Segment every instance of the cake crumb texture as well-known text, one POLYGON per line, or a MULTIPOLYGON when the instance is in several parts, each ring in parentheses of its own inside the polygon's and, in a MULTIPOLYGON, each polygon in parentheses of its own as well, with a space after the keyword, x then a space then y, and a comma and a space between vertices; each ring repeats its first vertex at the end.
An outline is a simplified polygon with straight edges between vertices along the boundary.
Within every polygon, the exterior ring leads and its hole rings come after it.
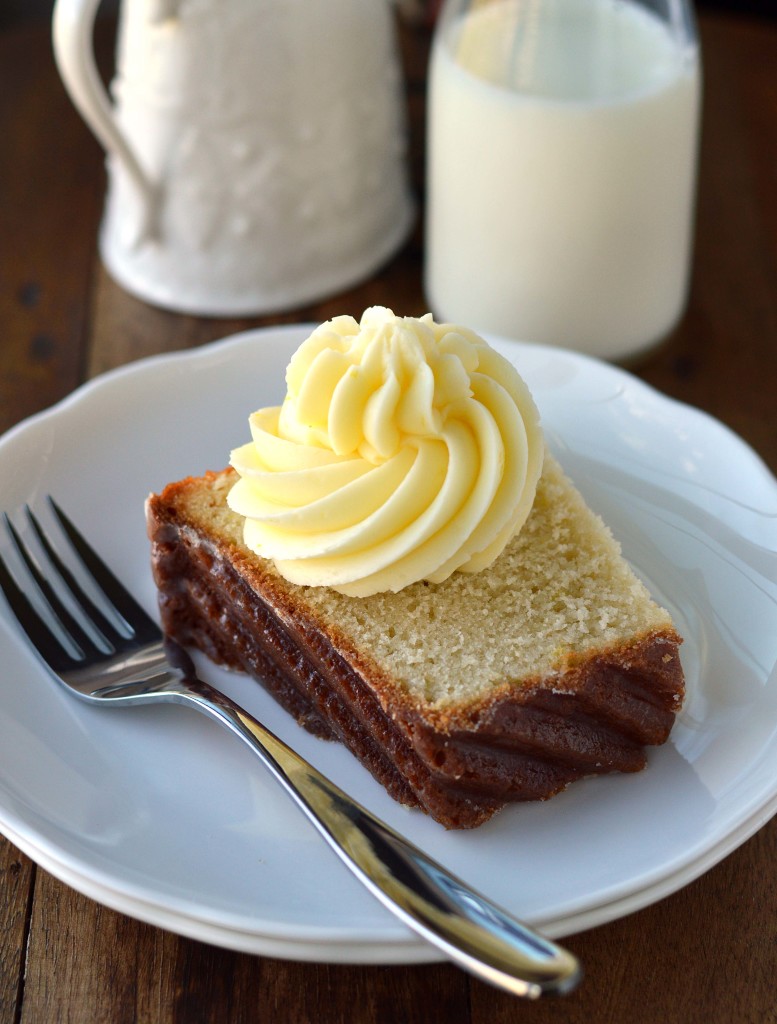
MULTIPOLYGON (((364 598, 350 598, 328 588, 300 587, 283 579, 266 561, 262 571, 273 580, 274 587, 294 602, 304 601, 322 626, 368 654, 392 680, 423 705, 442 708, 476 702, 499 685, 521 687, 534 680, 563 673, 571 664, 591 653, 612 649, 656 631, 674 630, 669 614, 657 605, 624 558, 610 530, 588 506, 553 457, 547 454, 533 509, 525 525, 493 566, 476 574, 457 572, 442 584, 416 583, 397 593, 383 593, 364 598)), ((189 487, 186 497, 187 514, 242 549, 248 559, 260 561, 242 543, 242 520, 226 507, 226 495, 236 477, 230 471, 210 475, 210 488, 189 487)))

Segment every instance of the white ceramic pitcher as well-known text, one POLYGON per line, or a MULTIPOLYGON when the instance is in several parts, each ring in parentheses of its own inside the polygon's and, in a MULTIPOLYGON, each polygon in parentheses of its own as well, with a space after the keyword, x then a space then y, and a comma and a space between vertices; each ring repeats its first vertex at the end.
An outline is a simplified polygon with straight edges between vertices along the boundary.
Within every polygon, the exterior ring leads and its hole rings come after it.
POLYGON ((116 70, 110 101, 96 71, 91 36, 99 0, 56 0, 52 33, 58 68, 73 101, 108 153, 109 187, 100 240, 101 257, 112 276, 129 291, 150 302, 173 310, 209 315, 233 315, 279 311, 340 291, 369 275, 401 245, 411 226, 414 213, 406 176, 406 128, 392 12, 388 0, 122 0, 116 70))

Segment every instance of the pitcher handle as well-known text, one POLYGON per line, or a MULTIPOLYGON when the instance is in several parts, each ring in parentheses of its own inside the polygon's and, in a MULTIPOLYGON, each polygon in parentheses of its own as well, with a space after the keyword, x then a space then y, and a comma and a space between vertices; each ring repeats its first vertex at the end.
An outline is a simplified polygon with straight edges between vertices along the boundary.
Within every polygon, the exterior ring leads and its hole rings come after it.
POLYGON ((120 162, 137 193, 142 213, 138 242, 155 234, 157 191, 117 123, 113 107, 99 75, 95 61, 92 42, 95 17, 101 0, 56 0, 53 12, 52 31, 54 55, 60 75, 73 103, 106 151, 120 162))

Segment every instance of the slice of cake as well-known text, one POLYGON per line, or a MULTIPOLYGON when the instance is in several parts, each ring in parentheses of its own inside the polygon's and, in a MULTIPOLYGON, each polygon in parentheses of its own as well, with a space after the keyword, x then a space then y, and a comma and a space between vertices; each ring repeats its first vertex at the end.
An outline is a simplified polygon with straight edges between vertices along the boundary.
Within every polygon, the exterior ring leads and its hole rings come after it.
POLYGON ((233 453, 233 468, 170 484, 147 502, 147 521, 164 630, 181 644, 197 646, 216 662, 253 674, 301 724, 318 736, 341 740, 397 800, 423 809, 448 828, 477 827, 508 801, 546 799, 582 775, 643 769, 646 745, 665 742, 684 695, 678 636, 667 613, 656 605, 623 558, 610 533, 544 448, 533 403, 512 368, 506 371, 481 339, 459 329, 370 310, 360 324, 341 317, 316 331, 290 363, 285 407, 252 416, 253 443, 233 453))

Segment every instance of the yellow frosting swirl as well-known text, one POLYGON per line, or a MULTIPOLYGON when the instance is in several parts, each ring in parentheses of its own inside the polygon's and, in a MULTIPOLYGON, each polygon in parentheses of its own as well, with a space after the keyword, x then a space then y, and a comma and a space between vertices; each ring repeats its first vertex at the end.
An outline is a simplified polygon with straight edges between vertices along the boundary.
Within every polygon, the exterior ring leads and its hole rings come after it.
POLYGON ((489 565, 523 524, 532 507, 544 453, 538 413, 526 385, 512 365, 472 331, 452 324, 436 324, 429 314, 421 318, 397 317, 388 309, 373 306, 358 322, 350 316, 339 316, 318 327, 292 357, 286 374, 287 395, 282 406, 262 409, 250 416, 251 442, 233 451, 231 461, 240 478, 229 494, 229 506, 245 518, 244 542, 261 556, 272 560, 281 574, 292 583, 330 587, 353 597, 398 590, 420 580, 439 583, 456 570, 475 572, 489 565))

